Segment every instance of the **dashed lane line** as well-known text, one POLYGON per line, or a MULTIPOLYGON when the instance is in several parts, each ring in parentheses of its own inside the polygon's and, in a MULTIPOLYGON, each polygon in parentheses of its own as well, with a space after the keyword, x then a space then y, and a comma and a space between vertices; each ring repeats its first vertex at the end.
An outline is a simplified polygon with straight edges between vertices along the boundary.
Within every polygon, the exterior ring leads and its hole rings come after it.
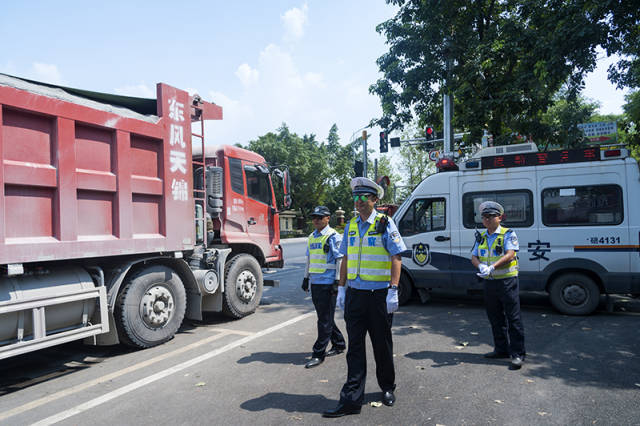
POLYGON ((38 426, 51 425, 59 422, 93 408, 142 387, 202 362, 261 337, 272 333, 311 316, 316 315, 313 311, 296 317, 277 325, 258 332, 250 336, 247 336, 236 341, 187 361, 179 364, 160 372, 139 380, 72 408, 46 418, 33 424, 38 426))

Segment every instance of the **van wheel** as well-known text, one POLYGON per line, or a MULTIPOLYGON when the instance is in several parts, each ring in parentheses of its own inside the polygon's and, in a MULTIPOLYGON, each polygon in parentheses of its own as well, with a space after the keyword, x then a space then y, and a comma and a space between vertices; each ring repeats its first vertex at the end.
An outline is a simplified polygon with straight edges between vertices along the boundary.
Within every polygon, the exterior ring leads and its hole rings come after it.
POLYGON ((260 302, 263 290, 263 274, 259 263, 253 256, 246 254, 240 254, 233 257, 225 266, 225 278, 223 298, 223 311, 224 315, 236 319, 241 318, 255 312, 260 302))
POLYGON ((126 281, 117 298, 114 311, 114 315, 120 341, 126 345, 137 348, 146 348, 158 345, 171 339, 178 330, 184 318, 186 307, 186 294, 183 283, 175 271, 168 267, 161 265, 154 265, 137 271, 133 276, 126 281))
POLYGON ((413 293, 413 286, 410 279, 403 273, 400 278, 398 292, 399 305, 404 305, 408 303, 412 299, 413 293))
POLYGON ((600 292, 598 287, 594 281, 586 275, 577 273, 579 274, 565 274, 558 277, 551 283, 549 292, 550 300, 554 308, 563 314, 572 315, 587 315, 596 310, 600 300, 600 292))

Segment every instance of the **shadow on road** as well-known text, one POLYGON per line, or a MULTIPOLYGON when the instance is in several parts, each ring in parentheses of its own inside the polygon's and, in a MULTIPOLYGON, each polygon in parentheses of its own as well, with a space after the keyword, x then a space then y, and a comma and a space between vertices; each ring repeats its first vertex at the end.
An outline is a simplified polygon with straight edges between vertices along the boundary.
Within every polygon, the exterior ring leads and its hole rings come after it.
POLYGON ((309 352, 299 353, 288 353, 266 352, 257 352, 239 359, 236 363, 242 364, 246 364, 254 362, 261 362, 267 364, 280 364, 303 365, 308 361, 309 352))
MULTIPOLYGON (((329 399, 322 395, 317 394, 311 395, 301 395, 278 392, 271 392, 259 397, 246 401, 239 406, 243 409, 255 412, 271 409, 279 409, 288 412, 315 413, 321 414, 323 411, 334 408, 338 404, 338 400, 329 399)), ((364 405, 374 401, 380 402, 381 396, 380 391, 372 393, 366 393, 364 397, 364 405)))
POLYGON ((499 365, 507 365, 509 361, 505 359, 488 359, 483 357, 483 354, 456 352, 446 352, 424 351, 412 352, 405 354, 405 357, 416 360, 431 360, 435 363, 430 366, 434 368, 452 366, 462 364, 499 365))

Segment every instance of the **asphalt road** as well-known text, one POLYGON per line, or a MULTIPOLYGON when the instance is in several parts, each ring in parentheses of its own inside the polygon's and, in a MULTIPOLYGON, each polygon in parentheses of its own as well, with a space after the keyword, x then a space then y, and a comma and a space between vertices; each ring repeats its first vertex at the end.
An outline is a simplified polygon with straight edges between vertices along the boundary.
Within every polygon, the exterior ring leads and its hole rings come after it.
MULTIPOLYGON (((295 240, 284 242, 286 269, 266 274, 280 281, 280 287, 266 289, 258 312, 237 322, 212 315, 201 322, 187 322, 172 342, 144 351, 131 351, 122 347, 92 347, 74 343, 1 361, 0 370, 0 424, 126 425, 225 424, 400 424, 404 425, 521 424, 597 424, 628 425, 640 423, 640 299, 616 298, 611 314, 603 308, 589 317, 568 317, 554 312, 544 294, 523 295, 523 315, 528 356, 523 370, 509 371, 506 360, 485 360, 481 355, 491 349, 491 333, 480 298, 444 293, 423 305, 417 301, 402 307, 394 317, 394 347, 397 383, 397 403, 393 408, 370 405, 380 400, 372 354, 369 358, 366 403, 360 415, 337 419, 322 419, 320 412, 335 405, 346 374, 345 355, 329 358, 319 367, 309 370, 303 369, 316 336, 314 312, 309 295, 299 289, 304 269, 304 243, 295 240)), ((340 312, 336 313, 340 328, 346 331, 340 312)))

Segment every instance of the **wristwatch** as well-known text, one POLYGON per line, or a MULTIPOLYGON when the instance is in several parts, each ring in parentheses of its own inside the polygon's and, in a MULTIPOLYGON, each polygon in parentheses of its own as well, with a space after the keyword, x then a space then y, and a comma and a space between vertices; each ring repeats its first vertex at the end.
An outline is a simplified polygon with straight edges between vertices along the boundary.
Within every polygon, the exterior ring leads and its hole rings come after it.
POLYGON ((398 285, 396 285, 390 284, 389 288, 392 288, 397 290, 398 289, 398 285))

